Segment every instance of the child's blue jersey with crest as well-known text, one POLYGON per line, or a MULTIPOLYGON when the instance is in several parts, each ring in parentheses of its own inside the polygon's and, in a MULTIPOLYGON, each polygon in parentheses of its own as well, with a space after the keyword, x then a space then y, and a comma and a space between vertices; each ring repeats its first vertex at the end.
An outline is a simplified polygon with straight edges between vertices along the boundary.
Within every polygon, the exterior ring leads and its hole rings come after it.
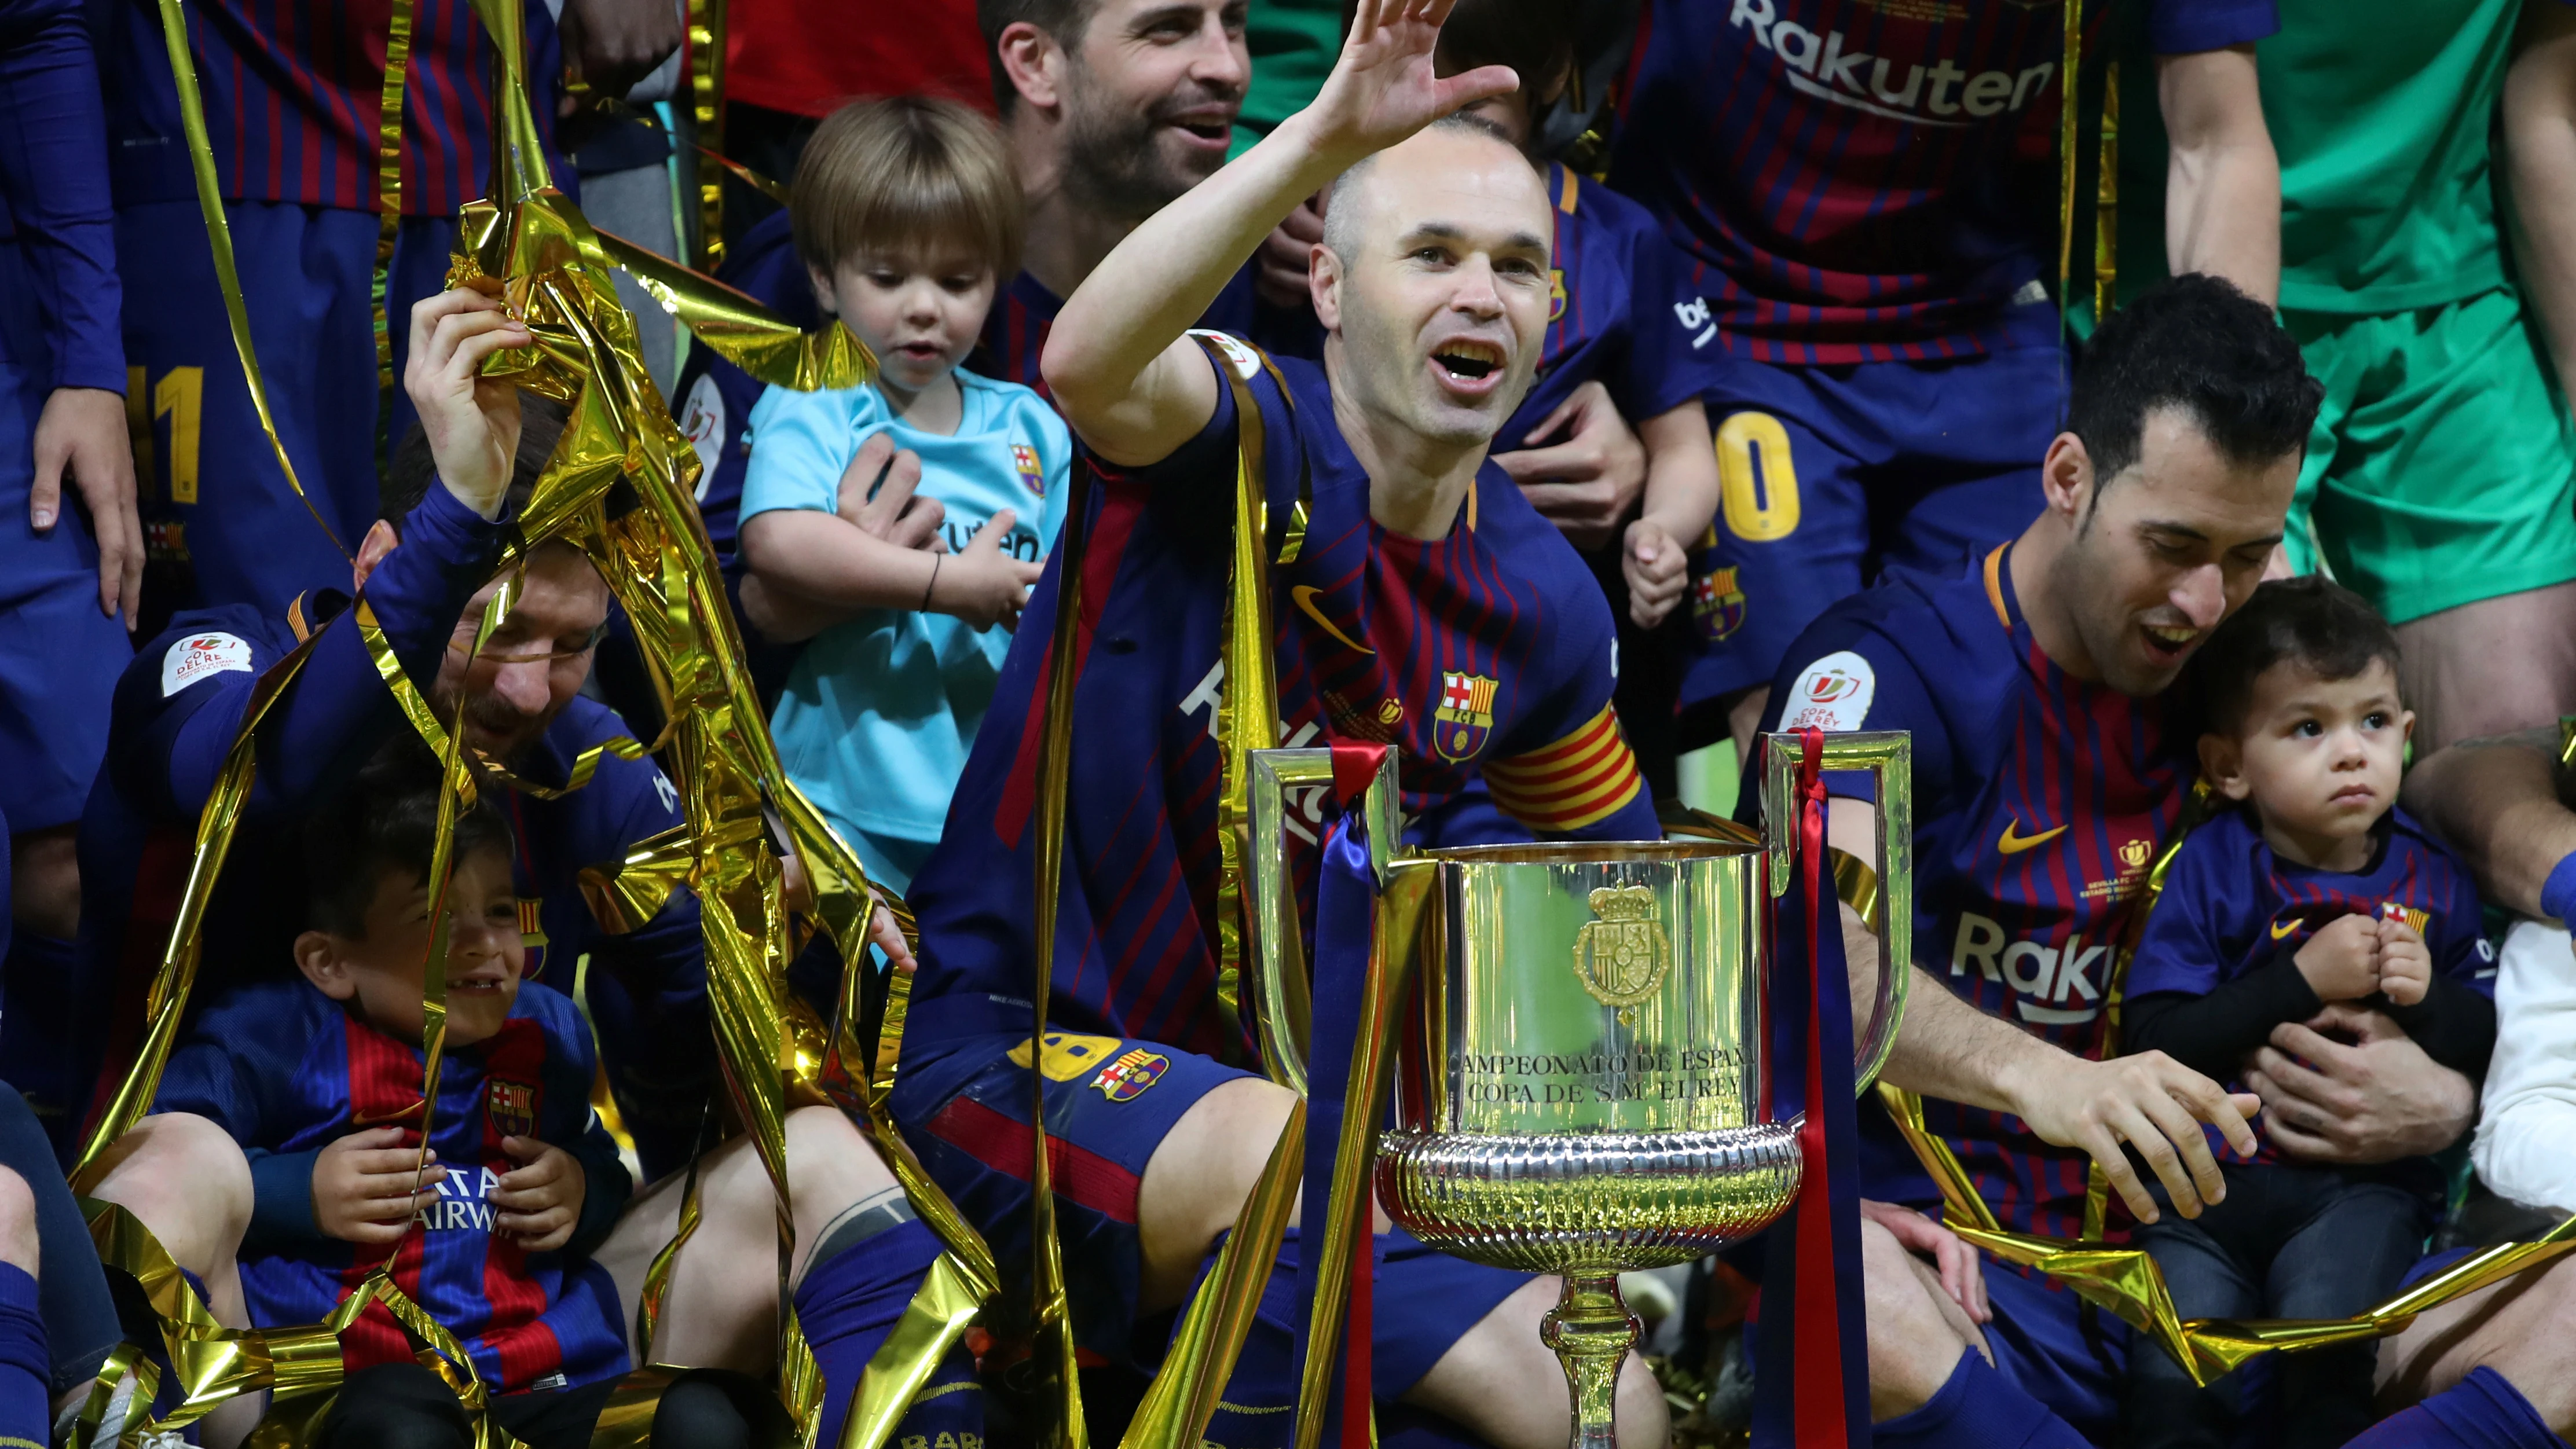
MULTIPOLYGON (((1973 1004, 2082 1057, 2102 1056, 2106 999, 2157 849, 2177 825, 2194 769, 2164 730, 2161 704, 2070 677, 2038 647, 2015 600, 2007 544, 1971 558, 1950 578, 1900 573, 1830 609, 1798 638, 1775 680, 1763 729, 1910 730, 1912 737, 1916 963, 1973 1004)), ((2090 1158, 2080 1149, 2047 1146, 2011 1114, 1926 1099, 1925 1122, 1954 1147, 1983 1198, 2012 1230, 2071 1237, 2079 1232, 2090 1158)), ((1864 1195, 1926 1207, 1939 1201, 1913 1155, 1878 1112, 1864 1113, 1864 1195)), ((1836 776, 1834 794, 1866 796, 1836 776)))
POLYGON ((1554 213, 1550 315, 1531 389, 1493 441, 1494 453, 1529 447, 1525 438, 1584 382, 1599 380, 1631 426, 1698 398, 1722 377, 1727 353, 1692 279, 1695 267, 1666 237, 1654 216, 1638 203, 1556 162, 1547 165, 1547 182, 1554 213))
MULTIPOLYGON (((497 1180, 517 1166, 500 1147, 504 1136, 532 1137, 572 1154, 591 1176, 583 1221, 623 1199, 604 1187, 625 1181, 613 1144, 592 1113, 589 1096, 596 1064, 586 1028, 567 996, 525 981, 501 1031, 488 1041, 445 1051, 429 1138, 447 1172, 437 1200, 416 1212, 413 1230, 389 1250, 325 1237, 311 1223, 310 1186, 315 1156, 333 1141, 373 1126, 400 1124, 408 1147, 419 1143, 423 1058, 419 1049, 371 1027, 301 978, 245 986, 206 1006, 168 1063, 153 1110, 198 1113, 225 1129, 251 1158, 258 1208, 239 1263, 248 1312, 258 1327, 317 1323, 390 1254, 392 1282, 463 1342, 479 1376, 501 1392, 572 1386, 623 1374, 628 1358, 617 1294, 604 1266, 559 1252, 531 1253, 492 1227, 497 1180), (304 1220, 291 1221, 299 1187, 304 1220)), ((411 1358, 410 1343, 382 1304, 372 1306, 341 1336, 346 1370, 411 1358)))
MULTIPOLYGON (((783 764, 796 783, 836 825, 918 841, 935 841, 1012 638, 998 625, 979 632, 951 615, 878 607, 825 630, 806 646, 770 721, 783 764)), ((804 393, 771 387, 750 416, 755 448, 744 480, 740 520, 779 510, 836 511, 841 477, 860 444, 881 431, 922 460, 918 495, 945 507, 945 540, 951 556, 963 553, 979 530, 1006 508, 1015 516, 1003 548, 1021 561, 1037 561, 1051 547, 1062 523, 1073 444, 1062 420, 1036 392, 957 369, 962 418, 953 435, 925 432, 893 416, 874 386, 804 393)))
MULTIPOLYGON (((1258 407, 1282 744, 1306 747, 1344 738, 1395 744, 1408 816, 1452 798, 1480 768, 1500 808, 1539 834, 1607 839, 1659 839, 1661 833, 1610 704, 1612 620, 1583 562, 1497 466, 1484 465, 1446 536, 1426 542, 1389 533, 1370 517, 1368 479, 1339 430, 1322 367, 1211 337, 1258 407), (1292 518, 1304 528, 1287 558, 1292 518)), ((1241 1061, 1251 1042, 1216 1009, 1219 743, 1216 737, 1240 420, 1231 389, 1221 387, 1216 413, 1198 437, 1150 468, 1105 470, 1090 516, 1077 651, 1065 871, 1050 1020, 1062 1031, 1138 1038, 1241 1061)), ((916 1040, 1028 1029, 1035 813, 1050 634, 1065 560, 1059 550, 1028 608, 938 846, 910 892, 925 940, 908 1029, 916 1040)), ((1310 859, 1318 803, 1291 807, 1292 860, 1310 859)))
MULTIPOLYGON (((2125 995, 2132 999, 2158 993, 2205 996, 2223 984, 2293 955, 2321 929, 2345 914, 2402 916, 2424 939, 2436 971, 2492 999, 2496 972, 2493 948, 2483 936, 2481 904, 2466 871, 2404 811, 2392 808, 2379 827, 2379 846, 2368 868, 2351 873, 2317 870, 2280 859, 2265 840, 2249 805, 2223 811, 2192 831, 2176 854, 2129 971, 2125 995)), ((2260 1120, 2253 1125, 2270 1156, 2269 1139, 2260 1120)))

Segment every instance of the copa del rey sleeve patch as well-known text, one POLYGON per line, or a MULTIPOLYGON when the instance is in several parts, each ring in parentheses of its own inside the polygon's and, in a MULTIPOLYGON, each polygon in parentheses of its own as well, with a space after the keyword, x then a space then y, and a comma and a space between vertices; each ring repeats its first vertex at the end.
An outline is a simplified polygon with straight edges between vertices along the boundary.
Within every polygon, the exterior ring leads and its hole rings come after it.
POLYGON ((254 669, 251 645, 240 637, 222 631, 186 635, 171 646, 163 659, 161 682, 165 698, 214 674, 230 671, 250 672, 254 669))
POLYGON ((1782 713, 1781 731, 1815 728, 1826 731, 1855 731, 1862 728, 1874 695, 1876 682, 1873 668, 1864 657, 1852 651, 1839 651, 1820 658, 1800 673, 1782 713))

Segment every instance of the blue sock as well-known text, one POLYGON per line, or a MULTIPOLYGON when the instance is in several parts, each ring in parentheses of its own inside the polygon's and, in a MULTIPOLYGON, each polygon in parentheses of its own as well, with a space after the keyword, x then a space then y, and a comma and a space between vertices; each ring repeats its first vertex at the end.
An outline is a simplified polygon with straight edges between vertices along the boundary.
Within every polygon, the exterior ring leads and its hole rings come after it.
POLYGON ((85 998, 78 988, 84 979, 74 943, 17 928, 0 958, 0 1063, 6 1063, 9 1084, 30 1101, 58 1160, 67 1164, 76 1150, 98 1063, 84 1045, 85 998))
POLYGON ((2576 852, 2572 852, 2553 867, 2543 886, 2541 902, 2545 914, 2564 921, 2576 912, 2576 852))
POLYGON ((2086 1449, 2086 1441, 2062 1420, 1969 1349, 1931 1400, 1917 1410, 1876 1425, 1872 1433, 1877 1449, 2086 1449))
MULTIPOLYGON (((826 1393, 819 1443, 837 1443, 848 1404, 870 1360, 903 1313, 943 1249, 935 1234, 916 1219, 860 1240, 808 1268, 793 1297, 800 1324, 824 1377, 826 1393)), ((974 1379, 972 1359, 961 1344, 953 1348, 893 1432, 892 1449, 973 1449, 959 1434, 982 1438, 982 1397, 974 1379)))
POLYGON ((50 1442, 51 1422, 49 1395, 50 1361, 36 1278, 14 1265, 0 1262, 0 1449, 41 1449, 50 1442))
POLYGON ((2474 1369, 2461 1383, 2383 1421, 2351 1442, 2351 1449, 2567 1449, 2566 1443, 2548 1427, 2524 1396, 2508 1380, 2488 1367, 2474 1369))

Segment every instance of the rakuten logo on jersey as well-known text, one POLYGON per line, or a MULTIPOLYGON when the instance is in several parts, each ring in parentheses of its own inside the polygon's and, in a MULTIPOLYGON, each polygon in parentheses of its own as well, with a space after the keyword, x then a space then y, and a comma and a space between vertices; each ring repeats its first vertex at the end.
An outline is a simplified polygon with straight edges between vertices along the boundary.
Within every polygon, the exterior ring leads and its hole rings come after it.
POLYGON ((1900 62, 1853 48, 1840 29, 1818 34, 1797 22, 1778 20, 1776 0, 1733 0, 1729 24, 1750 30, 1756 42, 1786 65, 1786 81, 1802 94, 1911 124, 1961 128, 2008 111, 2020 112, 2045 89, 2054 72, 2055 62, 2043 62, 2016 73, 1998 70, 1969 73, 1942 57, 1929 66, 1900 62))
POLYGON ((2016 995, 2015 1009, 2023 1020, 2040 1027, 2087 1023, 2097 1017, 2111 953, 2105 944, 2086 945, 2079 934, 2056 947, 2028 939, 2010 941, 2002 924, 1972 912, 1961 915, 1950 965, 1950 976, 1961 976, 1973 964, 1987 980, 2009 985, 2016 995))

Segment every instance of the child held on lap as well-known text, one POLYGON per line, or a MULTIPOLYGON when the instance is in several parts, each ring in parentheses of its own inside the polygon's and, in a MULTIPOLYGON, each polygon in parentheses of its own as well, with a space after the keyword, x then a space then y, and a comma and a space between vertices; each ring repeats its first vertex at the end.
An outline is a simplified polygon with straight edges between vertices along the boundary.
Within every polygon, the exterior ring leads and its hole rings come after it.
MULTIPOLYGON (((2128 1051, 2160 1050, 2214 1079, 2235 1080, 2281 1025, 2307 1023, 2333 1002, 2382 1013, 2436 1061, 2476 1078, 2494 1046, 2493 959, 2467 873, 2393 804, 2412 718, 2398 696, 2394 634, 2356 595, 2318 577, 2268 582, 2216 632, 2192 667, 2205 730, 2198 745, 2205 778, 2221 799, 2236 803, 2193 832, 2176 855, 2129 972, 2125 1017, 2128 1051)), ((2301 1164, 2282 1153, 2309 1143, 2321 1123, 2267 1113, 2256 1126, 2264 1147, 2250 1163, 2221 1163, 2227 1192, 2194 1222, 2170 1213, 2138 1234, 2162 1270, 2182 1318, 2342 1318, 2391 1296, 2434 1224, 2445 1183, 2428 1157, 2364 1167, 2301 1164)), ((2372 1423, 2372 1342, 2276 1357, 2286 1445, 2340 1445, 2372 1423)), ((2239 1411, 2235 1375, 2198 1391, 2160 1349, 2134 1345, 2126 1417, 2131 1447, 2223 1444, 2239 1411)))
POLYGON ((911 97, 849 105, 822 123, 799 162, 790 207, 794 237, 824 311, 837 313, 879 361, 874 384, 807 394, 772 388, 755 409, 741 511, 742 550, 761 587, 840 620, 819 632, 791 675, 771 723, 784 766, 881 884, 901 892, 936 840, 1023 603, 1062 518, 1071 436, 1036 392, 962 370, 1002 277, 1014 274, 1021 237, 1021 198, 998 136, 983 117, 953 102, 911 97), (921 460, 915 503, 945 510, 944 534, 933 551, 900 548, 849 520, 886 480, 847 476, 862 443, 881 431, 921 460))
MULTIPOLYGON (((585 1444, 599 1407, 628 1364, 616 1289, 586 1253, 616 1220, 631 1191, 628 1176, 588 1101, 596 1064, 588 1031, 567 996, 521 977, 524 959, 508 822, 490 801, 459 809, 453 840, 443 1059, 423 1159, 423 976, 432 938, 430 864, 435 833, 437 763, 407 738, 378 758, 308 830, 309 926, 294 942, 295 975, 244 984, 204 1008, 168 1065, 153 1110, 200 1114, 228 1132, 251 1162, 255 1209, 239 1266, 251 1322, 261 1327, 315 1324, 375 1267, 390 1264, 392 1281, 462 1342, 505 1427, 540 1449, 585 1444)), ((346 1367, 374 1391, 344 1393, 333 1417, 431 1411, 463 1428, 452 1394, 392 1380, 426 1375, 387 1309, 374 1305, 342 1337, 346 1367)), ((325 1424, 321 1442, 370 1437, 384 1425, 325 1424)))

